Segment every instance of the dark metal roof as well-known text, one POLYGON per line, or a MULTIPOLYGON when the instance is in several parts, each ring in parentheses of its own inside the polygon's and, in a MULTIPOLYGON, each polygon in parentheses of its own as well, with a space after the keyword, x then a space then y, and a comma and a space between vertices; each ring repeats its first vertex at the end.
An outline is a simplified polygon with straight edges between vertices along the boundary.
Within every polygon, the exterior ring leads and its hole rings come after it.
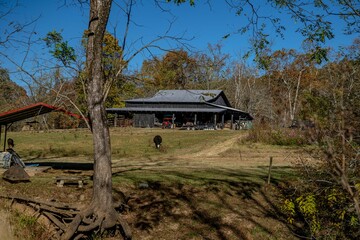
POLYGON ((54 111, 59 111, 69 115, 76 118, 81 119, 81 116, 67 111, 61 108, 50 105, 43 103, 39 103, 33 104, 25 107, 12 110, 11 110, 7 112, 0 113, 0 125, 4 125, 23 120, 29 118, 48 113, 54 111))
POLYGON ((105 110, 109 113, 126 112, 194 112, 194 113, 198 112, 209 113, 220 113, 226 111, 226 109, 218 108, 160 108, 140 107, 126 107, 124 108, 108 108, 105 110))
POLYGON ((217 98, 222 92, 221 90, 159 90, 153 97, 149 98, 142 98, 138 99, 126 100, 126 102, 181 102, 192 103, 207 102, 217 98))

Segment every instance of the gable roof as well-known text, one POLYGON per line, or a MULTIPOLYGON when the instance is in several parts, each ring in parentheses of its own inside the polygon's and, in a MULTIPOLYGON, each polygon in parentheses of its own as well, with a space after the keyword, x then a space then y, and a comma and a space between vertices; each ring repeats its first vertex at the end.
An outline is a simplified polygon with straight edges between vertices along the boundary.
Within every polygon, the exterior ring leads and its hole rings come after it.
POLYGON ((223 91, 219 90, 159 90, 153 97, 149 98, 143 98, 128 100, 125 101, 128 102, 174 102, 193 103, 208 102, 216 99, 219 95, 223 94, 223 91))

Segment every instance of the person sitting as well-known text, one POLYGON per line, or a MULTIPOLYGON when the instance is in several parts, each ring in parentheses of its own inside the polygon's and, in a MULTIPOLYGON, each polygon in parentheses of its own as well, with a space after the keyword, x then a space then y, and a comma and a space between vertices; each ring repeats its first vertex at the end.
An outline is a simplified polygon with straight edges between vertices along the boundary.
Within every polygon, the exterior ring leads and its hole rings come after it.
POLYGON ((16 153, 14 149, 13 149, 15 145, 13 139, 9 138, 7 141, 8 145, 8 149, 6 149, 6 152, 3 158, 4 164, 3 163, 3 168, 8 168, 14 165, 18 165, 24 168, 25 168, 25 165, 23 161, 21 160, 20 156, 16 153))

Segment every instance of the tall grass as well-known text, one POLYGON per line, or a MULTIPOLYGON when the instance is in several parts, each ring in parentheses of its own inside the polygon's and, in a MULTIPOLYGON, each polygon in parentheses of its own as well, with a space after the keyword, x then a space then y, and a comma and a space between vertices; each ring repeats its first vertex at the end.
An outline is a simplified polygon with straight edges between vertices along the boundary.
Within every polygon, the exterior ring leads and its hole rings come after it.
POLYGON ((274 129, 268 126, 261 126, 257 125, 257 126, 251 129, 248 136, 246 140, 252 142, 260 142, 272 145, 287 146, 300 146, 305 145, 309 143, 309 141, 306 136, 306 131, 298 129, 280 128, 274 129))
POLYGON ((23 212, 17 211, 15 210, 11 216, 10 220, 12 227, 13 225, 15 235, 18 239, 27 240, 48 239, 51 237, 47 234, 49 234, 46 228, 41 224, 37 221, 39 219, 37 217, 26 214, 23 212))

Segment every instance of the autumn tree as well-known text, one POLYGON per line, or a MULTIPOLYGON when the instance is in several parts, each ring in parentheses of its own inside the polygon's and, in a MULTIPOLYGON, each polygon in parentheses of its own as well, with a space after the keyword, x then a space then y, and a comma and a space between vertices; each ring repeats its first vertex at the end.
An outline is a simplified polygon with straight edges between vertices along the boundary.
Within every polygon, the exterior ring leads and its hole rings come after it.
POLYGON ((312 71, 315 67, 310 55, 309 54, 299 53, 292 49, 288 50, 283 49, 274 52, 270 55, 271 61, 266 72, 271 92, 271 98, 274 105, 273 112, 277 114, 277 121, 283 126, 290 126, 293 122, 299 118, 301 100, 303 92, 311 85, 311 83, 315 78, 314 72, 312 71))
POLYGON ((121 98, 122 93, 122 89, 125 84, 128 84, 124 75, 117 74, 119 69, 126 68, 127 64, 123 59, 123 51, 119 44, 119 40, 115 38, 112 34, 106 32, 104 37, 103 48, 103 54, 104 74, 107 82, 111 82, 111 87, 108 88, 108 92, 106 98, 105 107, 116 107, 121 106, 123 100, 125 100, 121 98))
MULTIPOLYGON (((106 107, 121 107, 123 99, 122 96, 124 92, 123 89, 130 90, 133 83, 129 81, 127 77, 122 74, 119 74, 119 70, 123 69, 127 67, 127 62, 123 58, 123 50, 119 44, 119 40, 115 36, 108 32, 106 32, 104 36, 103 49, 103 54, 102 59, 104 66, 104 76, 109 85, 111 83, 111 88, 107 87, 108 91, 105 98, 106 99, 105 103, 106 107)), ((86 73, 85 69, 81 69, 76 78, 76 90, 78 94, 78 98, 77 103, 83 111, 87 113, 85 84, 86 82, 86 73)), ((82 45, 85 51, 86 51, 88 35, 87 29, 83 34, 82 45)))
MULTIPOLYGON (((356 239, 360 237, 359 228, 360 217, 359 180, 360 161, 359 154, 360 133, 359 128, 360 116, 359 112, 360 102, 359 94, 360 82, 360 70, 356 55, 338 52, 335 59, 318 69, 317 79, 312 82, 312 87, 306 89, 302 100, 302 114, 314 121, 316 128, 308 130, 308 139, 319 146, 317 150, 310 153, 322 161, 314 167, 314 163, 303 164, 300 172, 303 177, 299 180, 302 187, 297 189, 297 194, 291 197, 295 208, 304 203, 296 199, 303 199, 312 195, 315 205, 313 219, 299 210, 295 211, 304 217, 309 225, 309 233, 317 238, 326 237, 331 237, 351 239, 356 239)), ((356 43, 349 48, 353 52, 356 43)))
POLYGON ((11 80, 8 72, 6 69, 0 68, 0 90, 1 88, 0 97, 0 106, 3 112, 4 111, 9 110, 13 108, 15 108, 19 106, 25 105, 28 100, 28 97, 24 88, 21 87, 11 80))
POLYGON ((196 66, 196 60, 190 56, 185 50, 180 50, 176 51, 171 51, 166 53, 163 57, 159 58, 155 57, 154 59, 144 61, 142 67, 140 76, 145 88, 157 90, 164 89, 184 89, 189 88, 194 81, 195 76, 194 74, 196 66))
MULTIPOLYGON (((10 16, 16 13, 16 11, 19 6, 18 1, 14 2, 4 1, 0 0, 0 45, 0 54, 1 58, 0 63, 2 66, 10 57, 7 50, 12 48, 13 44, 15 43, 22 46, 29 40, 29 35, 32 34, 27 31, 33 24, 37 20, 36 18, 30 21, 26 22, 13 21, 9 20, 10 16)), ((26 90, 22 87, 18 86, 15 82, 11 81, 8 70, 0 67, 0 83, 2 91, 0 98, 0 100, 3 110, 25 105, 29 102, 28 101, 26 90)))

